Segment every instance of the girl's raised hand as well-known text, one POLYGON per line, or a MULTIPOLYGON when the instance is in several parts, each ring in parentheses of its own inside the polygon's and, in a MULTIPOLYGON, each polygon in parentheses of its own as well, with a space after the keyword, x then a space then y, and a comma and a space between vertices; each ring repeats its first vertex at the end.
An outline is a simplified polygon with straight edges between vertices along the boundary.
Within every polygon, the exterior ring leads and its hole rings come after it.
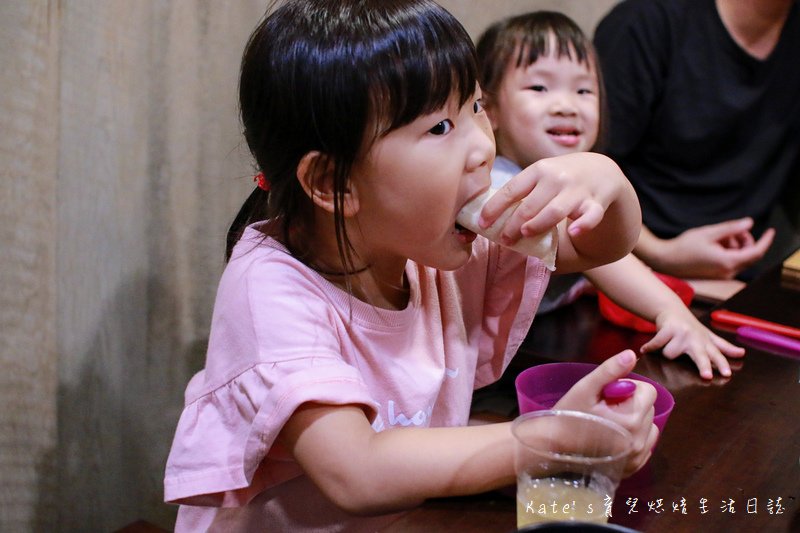
POLYGON ((590 230, 599 224, 610 204, 616 200, 629 185, 619 168, 608 158, 599 154, 586 152, 542 159, 529 166, 508 181, 484 207, 480 223, 485 227, 490 225, 510 206, 519 201, 519 206, 506 222, 502 235, 511 244, 521 237, 543 233, 565 218, 571 219, 569 234, 577 234, 590 230))
MULTIPOLYGON (((619 259, 630 251, 638 238, 641 227, 641 214, 635 192, 617 165, 605 156, 587 151, 539 160, 509 180, 484 206, 478 223, 484 228, 490 226, 507 209, 517 203, 516 209, 506 221, 501 232, 501 241, 509 246, 523 236, 537 235, 551 229, 564 219, 568 220, 566 234, 559 237, 559 246, 564 248, 564 260, 568 265, 567 271, 583 270, 619 259)), ((562 263, 562 250, 559 250, 559 263, 562 263)))
POLYGON ((604 417, 618 423, 630 432, 633 438, 633 446, 626 469, 626 476, 631 474, 643 466, 649 458, 658 437, 658 430, 653 421, 656 390, 649 384, 636 380, 636 389, 632 397, 618 403, 607 403, 602 397, 602 390, 605 385, 628 375, 636 364, 636 355, 630 350, 626 350, 610 358, 572 387, 559 401, 554 408, 582 411, 604 417))

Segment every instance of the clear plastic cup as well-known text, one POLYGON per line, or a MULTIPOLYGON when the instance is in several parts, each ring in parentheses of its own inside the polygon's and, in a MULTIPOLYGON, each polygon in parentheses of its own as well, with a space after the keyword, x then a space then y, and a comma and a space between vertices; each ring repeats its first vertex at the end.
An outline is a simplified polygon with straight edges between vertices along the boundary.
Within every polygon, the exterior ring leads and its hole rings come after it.
POLYGON ((514 439, 514 461, 517 480, 517 528, 532 524, 557 521, 605 523, 610 515, 615 492, 622 477, 632 447, 632 437, 626 429, 611 420, 581 412, 560 410, 543 410, 520 415, 512 424, 514 439))

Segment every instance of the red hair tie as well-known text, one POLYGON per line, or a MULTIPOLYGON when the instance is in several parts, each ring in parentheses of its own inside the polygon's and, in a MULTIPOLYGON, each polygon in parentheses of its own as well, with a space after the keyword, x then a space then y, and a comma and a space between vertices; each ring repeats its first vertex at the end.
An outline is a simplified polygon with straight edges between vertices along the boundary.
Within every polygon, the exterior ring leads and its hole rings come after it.
POLYGON ((269 181, 265 177, 263 172, 256 174, 253 179, 259 188, 265 191, 270 191, 270 185, 269 181))

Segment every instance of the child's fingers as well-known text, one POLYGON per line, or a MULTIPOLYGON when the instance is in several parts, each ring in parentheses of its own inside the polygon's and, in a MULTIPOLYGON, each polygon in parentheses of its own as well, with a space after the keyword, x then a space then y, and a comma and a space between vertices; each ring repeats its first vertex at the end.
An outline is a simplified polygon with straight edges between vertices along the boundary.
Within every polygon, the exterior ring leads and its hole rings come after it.
MULTIPOLYGON (((673 360, 686 353, 694 362, 697 367, 701 377, 709 380, 713 378, 712 356, 712 352, 720 353, 712 343, 707 343, 704 347, 701 343, 695 342, 689 342, 676 338, 672 338, 662 349, 662 355, 669 360, 673 360)), ((714 358, 713 361, 718 368, 727 366, 727 361, 722 362, 714 358)))
POLYGON ((510 206, 522 200, 530 194, 537 185, 538 181, 538 175, 533 167, 528 167, 504 184, 486 203, 482 208, 479 220, 479 225, 484 228, 491 226, 510 206))
POLYGON ((552 192, 545 187, 541 187, 521 202, 505 223, 501 235, 513 242, 523 236, 529 236, 541 234, 551 229, 565 217, 565 209, 555 202, 552 192))
POLYGON ((672 360, 677 358, 684 354, 684 353, 697 352, 698 348, 698 342, 691 343, 690 340, 674 337, 661 349, 663 355, 668 359, 672 360))
POLYGON ((708 380, 713 379, 712 358, 714 362, 714 365, 719 369, 721 374, 728 376, 730 375, 730 368, 723 356, 721 361, 711 354, 696 352, 698 351, 693 351, 688 354, 698 368, 699 373, 702 378, 708 380))
POLYGON ((637 464, 648 456, 655 441, 652 438, 654 412, 654 404, 657 394, 655 388, 647 382, 635 381, 636 390, 633 396, 619 403, 611 404, 604 402, 598 403, 592 413, 603 417, 615 422, 627 430, 631 435, 632 446, 630 464, 637 464))
POLYGON ((568 215, 572 220, 568 227, 568 233, 574 237, 586 232, 596 227, 602 220, 605 212, 603 207, 595 201, 584 201, 581 205, 579 209, 573 212, 568 215))
POLYGON ((651 423, 648 429, 648 432, 641 445, 634 451, 629 460, 624 473, 625 476, 630 476, 646 464, 652 454, 652 451, 658 439, 659 433, 658 427, 651 423))
POLYGON ((637 382, 637 392, 634 397, 621 404, 610 406, 606 409, 605 416, 625 427, 631 433, 633 446, 628 464, 628 474, 632 473, 648 460, 658 436, 658 429, 653 423, 656 391, 649 383, 637 382), (628 409, 616 409, 628 403, 628 409))
POLYGON ((663 348, 672 337, 672 333, 665 328, 661 328, 652 339, 641 346, 640 351, 642 353, 649 353, 663 348))
POLYGON ((541 234, 551 229, 567 217, 576 218, 584 212, 581 208, 581 194, 573 189, 566 187, 563 180, 542 179, 536 183, 535 188, 519 202, 518 206, 504 224, 502 235, 513 241, 522 236, 529 236, 541 234))
MULTIPOLYGON (((709 347, 709 358, 720 374, 725 377, 730 377, 732 373, 730 365, 727 359, 714 345, 709 347)), ((711 374, 708 379, 713 378, 713 374, 711 374)))
POLYGON ((536 191, 521 202, 519 207, 506 224, 509 232, 514 232, 519 224, 519 231, 521 236, 529 236, 541 234, 549 230, 566 218, 572 219, 568 226, 568 231, 571 236, 576 236, 594 228, 602 221, 604 214, 604 208, 598 203, 590 199, 582 200, 575 194, 557 190, 543 183, 536 191))
POLYGON ((725 356, 729 357, 740 358, 744 356, 746 351, 743 347, 737 346, 731 343, 715 334, 711 333, 711 339, 714 344, 725 356))
POLYGON ((632 350, 626 350, 607 360, 573 386, 556 405, 555 409, 570 409, 587 411, 607 418, 619 424, 629 431, 633 437, 634 447, 628 465, 634 471, 645 462, 655 441, 652 435, 653 428, 654 404, 657 394, 655 388, 647 382, 635 381, 636 389, 633 396, 619 403, 610 404, 602 400, 602 388, 607 384, 628 375, 636 364, 636 358, 632 350))
POLYGON ((731 368, 727 357, 743 357, 745 350, 732 344, 703 327, 704 334, 698 337, 699 329, 694 337, 677 338, 669 328, 664 327, 660 329, 654 337, 640 348, 641 353, 653 352, 660 349, 664 357, 668 359, 674 359, 686 353, 691 358, 697 367, 700 375, 705 379, 713 379, 713 369, 716 368, 722 376, 729 377, 731 373, 731 368))
MULTIPOLYGON (((626 350, 605 361, 590 373, 575 384, 570 389, 556 404, 556 408, 589 411, 593 410, 602 399, 602 390, 605 385, 628 375, 632 370, 636 362, 635 354, 630 350, 626 350)), ((627 404, 627 400, 621 403, 627 404)), ((637 382, 637 393, 639 388, 637 382)))
POLYGON ((603 387, 607 384, 626 376, 632 371, 636 363, 636 357, 632 350, 625 350, 607 360, 573 386, 568 393, 575 391, 582 393, 595 398, 599 398, 603 387))

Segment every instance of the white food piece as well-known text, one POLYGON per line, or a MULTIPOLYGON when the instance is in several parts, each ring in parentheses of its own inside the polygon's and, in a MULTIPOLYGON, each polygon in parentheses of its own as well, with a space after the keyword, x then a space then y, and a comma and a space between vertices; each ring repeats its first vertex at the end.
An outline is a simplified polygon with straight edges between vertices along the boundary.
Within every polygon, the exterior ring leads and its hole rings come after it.
MULTIPOLYGON (((519 203, 512 205, 488 228, 482 229, 478 224, 480 213, 484 205, 499 189, 490 189, 474 199, 464 206, 457 216, 457 222, 462 226, 492 241, 502 245, 500 241, 500 234, 505 222, 517 207, 519 203)), ((540 258, 549 270, 554 271, 558 240, 558 231, 555 227, 543 234, 527 237, 523 237, 514 244, 510 248, 523 254, 540 258)))

